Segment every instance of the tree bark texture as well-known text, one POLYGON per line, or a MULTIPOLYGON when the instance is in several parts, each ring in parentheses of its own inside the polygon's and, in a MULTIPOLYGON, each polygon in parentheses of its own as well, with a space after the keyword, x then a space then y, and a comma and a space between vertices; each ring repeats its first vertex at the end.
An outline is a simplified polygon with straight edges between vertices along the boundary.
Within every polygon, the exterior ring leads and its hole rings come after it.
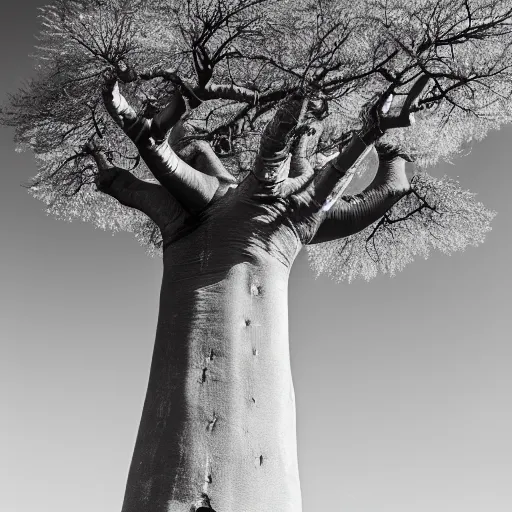
POLYGON ((137 180, 117 170, 105 171, 102 186, 122 203, 146 211, 160 225, 164 241, 163 276, 157 333, 146 398, 132 462, 122 512, 192 512, 211 510, 218 512, 296 512, 301 510, 301 497, 296 449, 295 404, 289 357, 287 291, 290 268, 302 245, 344 236, 363 228, 379 216, 405 193, 407 183, 403 159, 383 160, 371 185, 355 199, 343 198, 330 213, 323 212, 310 197, 324 201, 323 189, 313 181, 313 187, 300 196, 279 195, 281 185, 267 184, 251 174, 239 185, 221 187, 206 209, 189 216, 162 187, 137 180))
POLYGON ((177 133, 182 129, 178 120, 184 111, 183 98, 176 94, 160 114, 150 119, 136 115, 114 84, 107 85, 103 94, 107 110, 138 148, 138 152, 160 184, 149 184, 109 165, 97 147, 89 148, 99 168, 97 187, 129 207, 145 212, 159 227, 163 238, 163 277, 158 325, 146 399, 129 475, 122 512, 301 512, 301 498, 296 447, 295 404, 288 344, 287 284, 291 266, 302 245, 343 237, 367 227, 409 190, 403 159, 397 155, 382 159, 373 182, 358 196, 337 199, 352 175, 354 166, 379 137, 372 126, 353 138, 347 148, 315 174, 308 159, 307 148, 318 139, 316 130, 293 131, 303 120, 308 103, 294 96, 284 103, 264 131, 253 171, 239 184, 230 177, 212 150, 199 143, 181 147, 177 133))
POLYGON ((123 512, 189 512, 203 507, 221 512, 301 511, 301 501, 296 448, 294 393, 290 367, 288 335, 287 284, 290 267, 301 245, 294 228, 283 218, 277 221, 279 206, 267 206, 251 200, 240 201, 240 190, 232 190, 202 216, 188 234, 165 248, 159 319, 148 389, 128 480, 123 512))

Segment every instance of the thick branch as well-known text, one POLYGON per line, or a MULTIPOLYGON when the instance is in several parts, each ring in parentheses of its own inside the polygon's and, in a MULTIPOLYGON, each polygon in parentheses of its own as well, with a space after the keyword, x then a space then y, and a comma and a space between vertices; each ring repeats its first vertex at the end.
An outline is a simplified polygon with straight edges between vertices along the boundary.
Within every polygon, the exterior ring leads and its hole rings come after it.
POLYGON ((314 170, 309 160, 313 157, 323 130, 322 122, 316 121, 303 127, 302 132, 295 143, 291 153, 289 176, 281 185, 279 192, 280 197, 288 197, 299 192, 309 183, 314 176, 314 170))
POLYGON ((239 86, 232 84, 221 84, 209 83, 203 90, 196 92, 203 99, 226 99, 256 105, 259 101, 260 95, 258 91, 239 86))
POLYGON ((287 164, 290 158, 290 150, 294 131, 304 117, 308 102, 307 98, 301 98, 297 96, 293 96, 284 102, 267 125, 262 135, 259 151, 256 159, 254 173, 255 177, 262 182, 271 183, 276 183, 283 180, 287 177, 289 168, 287 164))
POLYGON ((410 187, 405 172, 405 159, 396 156, 393 160, 381 160, 379 166, 376 177, 372 182, 362 193, 355 196, 342 197, 328 213, 310 243, 312 244, 330 241, 351 235, 362 230, 373 223, 381 217, 400 199, 408 192, 410 187))
POLYGON ((219 186, 219 182, 217 178, 203 174, 180 159, 172 149, 167 140, 155 145, 150 142, 146 145, 138 147, 141 156, 157 180, 178 199, 185 209, 191 213, 198 213, 206 208, 214 196, 219 186))
POLYGON ((107 109, 114 119, 137 147, 141 156, 156 179, 191 213, 196 213, 204 209, 210 202, 217 190, 219 183, 217 178, 203 174, 189 165, 178 157, 167 140, 171 129, 179 120, 185 109, 181 95, 175 94, 167 106, 151 119, 143 116, 137 116, 120 92, 117 83, 112 86, 107 85, 104 92, 104 100, 107 109))
POLYGON ((308 204, 314 214, 329 211, 346 188, 354 176, 359 165, 367 155, 371 149, 374 136, 369 134, 368 137, 355 135, 347 146, 335 159, 329 160, 304 191, 299 196, 299 202, 308 204))
POLYGON ((147 80, 151 80, 157 78, 161 78, 172 83, 181 89, 184 96, 200 101, 223 99, 236 101, 253 105, 278 101, 286 97, 292 90, 288 88, 263 92, 251 88, 230 84, 220 84, 210 81, 206 84, 202 86, 193 87, 182 80, 178 74, 171 69, 157 68, 140 74, 140 78, 147 80))
POLYGON ((204 140, 200 140, 196 139, 184 144, 178 141, 173 143, 171 138, 171 146, 180 158, 185 162, 201 172, 207 175, 217 178, 220 183, 235 184, 236 181, 232 174, 227 170, 208 142, 204 140))
POLYGON ((161 185, 141 180, 136 177, 127 170, 111 166, 101 152, 94 149, 91 153, 98 167, 98 174, 96 182, 99 191, 103 192, 113 197, 125 206, 136 209, 144 213, 155 222, 160 229, 164 238, 172 236, 174 232, 182 226, 187 214, 175 198, 165 189, 161 185))
POLYGON ((263 105, 271 102, 275 102, 283 99, 293 91, 293 89, 287 88, 262 92, 255 89, 250 89, 245 87, 237 86, 233 84, 218 84, 210 82, 203 90, 193 90, 200 98, 205 100, 216 99, 224 99, 247 103, 251 105, 263 105))
POLYGON ((359 164, 366 156, 375 142, 388 130, 396 128, 410 126, 414 121, 414 115, 413 110, 417 108, 417 102, 429 80, 429 76, 421 75, 413 84, 399 114, 395 116, 384 116, 390 109, 393 97, 389 92, 384 93, 379 100, 367 110, 363 112, 363 131, 359 134, 355 134, 346 148, 334 159, 328 162, 303 193, 298 201, 308 204, 312 211, 317 213, 321 211, 327 212, 334 205, 353 177, 359 164))
POLYGON ((384 226, 402 223, 406 221, 420 213, 424 210, 427 209, 432 212, 436 212, 436 207, 431 205, 412 188, 411 188, 407 194, 414 194, 420 202, 419 206, 409 212, 401 217, 394 218, 390 218, 388 212, 385 214, 375 226, 371 234, 367 237, 366 242, 370 242, 375 236, 378 231, 384 226))

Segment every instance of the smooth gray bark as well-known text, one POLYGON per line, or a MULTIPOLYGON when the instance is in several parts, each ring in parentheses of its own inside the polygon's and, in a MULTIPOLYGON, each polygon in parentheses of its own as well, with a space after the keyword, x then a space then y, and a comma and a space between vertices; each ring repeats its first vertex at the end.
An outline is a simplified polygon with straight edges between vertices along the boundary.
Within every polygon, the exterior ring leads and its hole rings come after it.
POLYGON ((357 203, 348 203, 342 214, 329 217, 310 204, 279 195, 280 188, 264 183, 251 174, 239 186, 225 188, 201 213, 191 216, 182 212, 164 217, 160 199, 161 189, 139 181, 126 181, 127 187, 123 190, 124 173, 117 174, 105 190, 125 204, 158 212, 164 239, 163 275, 158 326, 146 400, 127 484, 123 512, 186 512, 212 509, 218 512, 301 511, 301 500, 296 447, 294 394, 290 366, 288 335, 287 287, 290 268, 302 245, 312 240, 325 220, 330 237, 352 228, 354 218, 366 224, 397 200, 407 183, 403 159, 383 163, 372 185, 360 195, 357 203))
POLYGON ((287 285, 290 268, 302 245, 313 241, 325 222, 327 239, 363 229, 386 211, 409 187, 402 159, 381 163, 375 181, 351 203, 329 215, 339 184, 380 135, 372 126, 353 138, 348 147, 332 162, 315 174, 307 160, 307 140, 294 146, 290 133, 303 121, 308 103, 295 96, 285 102, 265 129, 253 171, 241 184, 233 183, 212 151, 199 144, 180 147, 179 96, 153 120, 137 117, 114 85, 105 90, 106 106, 128 136, 136 143, 139 153, 168 194, 164 196, 172 207, 168 216, 159 198, 163 189, 135 181, 111 168, 95 153, 99 169, 98 185, 125 205, 147 212, 160 227, 164 244, 164 265, 158 326, 147 394, 127 485, 123 512, 196 512, 213 509, 217 512, 301 512, 301 498, 296 447, 294 390, 291 376, 288 337, 287 285), (167 140, 168 130, 175 125, 176 139, 167 140))
POLYGON ((290 366, 288 335, 287 286, 290 267, 301 246, 297 233, 281 214, 280 201, 273 205, 266 205, 250 198, 247 187, 257 185, 250 180, 246 185, 232 190, 205 212, 196 226, 189 226, 190 233, 165 247, 159 320, 147 394, 127 486, 123 512, 187 512, 209 506, 218 512, 301 511, 301 502, 296 447, 294 394, 290 366))

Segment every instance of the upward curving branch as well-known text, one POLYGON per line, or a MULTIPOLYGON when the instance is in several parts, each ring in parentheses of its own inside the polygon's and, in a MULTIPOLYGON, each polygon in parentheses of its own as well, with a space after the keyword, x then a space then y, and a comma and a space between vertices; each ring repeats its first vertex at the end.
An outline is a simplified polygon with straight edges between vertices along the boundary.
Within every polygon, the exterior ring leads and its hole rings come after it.
POLYGON ((394 156, 390 158, 378 148, 379 158, 379 165, 377 173, 371 184, 360 194, 353 196, 343 196, 329 211, 319 226, 310 244, 326 242, 346 237, 363 230, 381 217, 398 201, 410 191, 410 185, 406 175, 405 164, 406 160, 400 156, 394 156))
POLYGON ((275 113, 272 119, 266 126, 262 135, 259 150, 256 159, 254 169, 254 176, 260 181, 270 184, 274 184, 283 181, 288 177, 291 154, 291 148, 296 129, 303 120, 309 103, 309 99, 298 95, 293 95, 285 100, 275 113))
MULTIPOLYGON (((419 107, 412 104, 397 118, 374 116, 374 132, 360 132, 341 153, 322 166, 307 146, 316 137, 300 130, 311 124, 311 101, 306 105, 303 96, 322 97, 330 108, 326 111, 324 147, 336 145, 339 130, 351 134, 360 126, 355 109, 376 91, 386 89, 403 98, 421 73, 431 78, 431 86, 418 103, 428 109, 431 116, 403 138, 401 133, 389 138, 403 144, 404 151, 414 151, 424 167, 455 154, 462 145, 485 136, 491 128, 512 120, 510 75, 512 50, 510 42, 512 13, 509 0, 430 0, 410 3, 370 1, 362 12, 358 3, 317 0, 293 3, 265 0, 182 1, 170 6, 165 2, 70 2, 62 0, 43 10, 44 25, 38 50, 41 62, 39 77, 13 97, 10 111, 0 110, 3 122, 17 127, 17 141, 34 149, 41 169, 33 188, 34 193, 70 216, 82 215, 95 203, 84 199, 94 192, 94 164, 80 152, 87 141, 100 139, 113 154, 132 160, 131 139, 139 151, 132 158, 137 164, 142 158, 163 187, 190 213, 200 212, 237 181, 227 172, 238 167, 237 177, 248 170, 255 155, 258 187, 272 198, 304 200, 319 218, 330 217, 356 164, 384 131, 409 123, 409 114, 419 107), (112 74, 130 90, 146 93, 161 104, 172 89, 178 90, 161 112, 134 109, 113 79, 107 79, 103 99, 110 114, 126 136, 126 140, 97 105, 98 82, 105 73, 112 74), (194 132, 186 132, 187 119, 194 132), (442 133, 442 143, 436 144, 437 135, 442 133), (274 119, 265 127, 270 116, 275 113, 274 119), (151 37, 153 30, 163 37, 151 37)), ((113 215, 123 215, 123 210, 110 203, 113 215)))
POLYGON ((414 121, 414 112, 417 107, 417 103, 429 80, 429 76, 421 75, 412 86, 399 114, 395 116, 385 116, 392 104, 393 96, 389 91, 382 95, 380 99, 365 112, 363 112, 363 128, 361 132, 355 134, 346 148, 334 159, 328 162, 303 193, 302 199, 305 203, 310 204, 317 213, 321 211, 328 212, 336 202, 351 179, 358 165, 370 151, 372 146, 386 131, 397 128, 410 126, 414 121))
POLYGON ((112 117, 134 143, 138 150, 140 155, 154 176, 182 205, 189 213, 196 213, 202 211, 211 201, 219 186, 219 180, 214 176, 204 174, 195 169, 178 157, 170 145, 168 140, 171 130, 178 122, 185 111, 185 106, 182 96, 176 91, 165 108, 151 117, 137 114, 120 92, 118 82, 107 81, 104 88, 103 97, 106 108, 112 117))
POLYGON ((180 204, 165 188, 158 184, 149 182, 139 179, 127 170, 112 166, 108 161, 104 153, 98 148, 90 143, 85 149, 95 161, 98 169, 96 184, 98 190, 111 196, 125 206, 136 209, 144 213, 159 227, 164 240, 172 238, 183 225, 188 215, 180 204))

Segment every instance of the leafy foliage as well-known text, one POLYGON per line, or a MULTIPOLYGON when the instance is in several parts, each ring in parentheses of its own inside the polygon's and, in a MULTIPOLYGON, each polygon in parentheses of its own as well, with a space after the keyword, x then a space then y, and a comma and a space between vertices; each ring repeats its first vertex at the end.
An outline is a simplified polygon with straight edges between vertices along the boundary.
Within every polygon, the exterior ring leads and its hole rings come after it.
POLYGON ((428 258, 431 249, 437 249, 446 254, 465 249, 469 245, 475 246, 483 242, 486 234, 491 229, 490 224, 496 214, 475 200, 475 194, 460 188, 458 182, 447 177, 441 179, 433 177, 424 172, 414 176, 411 181, 412 191, 393 206, 383 218, 358 233, 343 239, 307 247, 308 254, 312 267, 317 274, 326 272, 338 281, 346 280, 350 282, 358 276, 368 280, 376 276, 378 272, 394 275, 418 256, 428 258))
MULTIPOLYGON (((332 0, 57 0, 41 10, 42 28, 36 53, 37 77, 12 97, 9 106, 1 111, 2 122, 15 127, 20 148, 30 148, 37 157, 39 172, 32 182, 31 193, 47 203, 49 212, 68 219, 79 217, 107 229, 133 231, 142 243, 157 249, 162 241, 150 220, 94 189, 95 165, 83 148, 92 139, 100 139, 115 164, 130 169, 141 179, 152 177, 136 150, 107 114, 100 98, 105 72, 114 73, 122 83, 123 93, 139 112, 163 105, 176 86, 185 83, 190 93, 187 123, 195 137, 209 141, 233 174, 242 176, 251 167, 262 130, 286 95, 299 91, 326 104, 323 134, 316 151, 328 154, 345 134, 360 128, 359 111, 377 94, 392 90, 397 100, 393 108, 399 111, 410 86, 421 72, 431 77, 431 86, 420 101, 423 111, 414 127, 391 131, 384 139, 414 155, 421 168, 458 155, 465 147, 511 119, 512 7, 510 0, 359 0, 344 2, 332 0)), ((421 177, 415 186, 426 187, 449 213, 442 220, 424 210, 404 223, 406 229, 385 225, 372 237, 380 256, 369 251, 363 232, 335 245, 343 263, 348 250, 354 255, 347 266, 325 256, 333 245, 311 248, 315 269, 328 269, 351 280, 358 273, 368 278, 378 269, 392 273, 402 267, 414 251, 426 255, 428 246, 450 251, 481 240, 492 215, 451 182, 421 177), (480 219, 471 231, 449 207, 465 209, 470 218, 480 219), (412 250, 409 232, 414 228, 425 243, 412 250)), ((392 217, 416 206, 412 195, 393 208, 392 217)))

